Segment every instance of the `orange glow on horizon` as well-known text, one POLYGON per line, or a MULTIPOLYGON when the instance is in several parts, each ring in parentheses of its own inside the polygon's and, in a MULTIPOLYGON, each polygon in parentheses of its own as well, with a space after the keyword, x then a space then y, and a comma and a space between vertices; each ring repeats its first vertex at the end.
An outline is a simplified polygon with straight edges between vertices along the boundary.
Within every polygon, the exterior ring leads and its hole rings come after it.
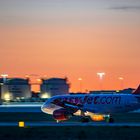
MULTIPOLYGON (((108 7, 110 5, 114 5, 113 1, 104 0, 98 1, 97 0, 93 1, 89 0, 85 1, 77 0, 68 0, 64 2, 55 0, 53 2, 47 0, 42 2, 35 0, 36 2, 32 1, 16 0, 12 2, 8 1, 0 2, 0 22, 0 47, 0 73, 6 73, 14 77, 22 77, 29 76, 34 73, 40 76, 31 75, 34 79, 41 78, 45 75, 45 77, 68 77, 71 87, 70 91, 75 92, 79 91, 79 83, 78 78, 82 76, 82 91, 96 90, 100 90, 100 81, 96 74, 98 72, 104 72, 107 74, 103 77, 102 86, 103 89, 113 89, 118 90, 121 88, 127 88, 129 87, 136 88, 140 83, 139 79, 140 75, 140 54, 139 56, 140 48, 140 31, 139 24, 140 26, 139 10, 131 9, 131 5, 127 10, 123 9, 121 10, 108 7), (117 77, 124 77, 123 84, 121 82, 117 77)), ((124 4, 134 5, 134 3, 130 1, 126 1, 124 4)), ((116 1, 120 3, 121 3, 121 0, 116 1)))
MULTIPOLYGON (((86 76, 86 73, 82 79, 82 92, 84 92, 96 90, 100 90, 100 83, 99 79, 96 74, 95 72, 92 76, 92 79, 91 77, 88 73, 86 76)), ((112 78, 112 74, 107 74, 105 78, 104 78, 102 82, 103 82, 103 90, 121 90, 122 88, 122 86, 120 82, 120 79, 117 78, 117 76, 113 76, 112 78)), ((72 77, 72 74, 70 78, 70 76, 67 76, 68 80, 68 82, 69 82, 71 86, 70 87, 70 92, 79 92, 79 81, 76 79, 80 79, 75 76, 76 77, 72 77)), ((39 92, 40 90, 39 85, 40 87, 41 81, 40 83, 40 79, 37 79, 33 77, 30 77, 30 82, 32 86, 31 87, 32 91, 39 92)), ((123 89, 128 88, 135 88, 135 89, 137 88, 139 84, 138 82, 133 84, 129 83, 129 79, 128 81, 126 78, 124 82, 123 80, 123 89)), ((15 75, 11 76, 10 74, 9 78, 13 78, 17 77, 20 78, 25 78, 25 76, 23 75, 15 75)), ((66 78, 63 76, 59 75, 55 74, 57 75, 54 75, 47 78, 57 77, 62 78, 66 78)), ((132 76, 132 79, 130 81, 133 80, 133 81, 135 80, 132 76)), ((39 76, 37 77, 43 77, 41 76, 37 75, 39 76)))

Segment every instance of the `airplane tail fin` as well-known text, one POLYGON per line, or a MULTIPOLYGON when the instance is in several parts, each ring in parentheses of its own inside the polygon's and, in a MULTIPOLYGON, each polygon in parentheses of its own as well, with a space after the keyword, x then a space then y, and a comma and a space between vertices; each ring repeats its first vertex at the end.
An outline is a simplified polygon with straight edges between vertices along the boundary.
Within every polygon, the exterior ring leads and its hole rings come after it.
POLYGON ((140 94, 140 84, 137 89, 132 93, 134 94, 140 94))

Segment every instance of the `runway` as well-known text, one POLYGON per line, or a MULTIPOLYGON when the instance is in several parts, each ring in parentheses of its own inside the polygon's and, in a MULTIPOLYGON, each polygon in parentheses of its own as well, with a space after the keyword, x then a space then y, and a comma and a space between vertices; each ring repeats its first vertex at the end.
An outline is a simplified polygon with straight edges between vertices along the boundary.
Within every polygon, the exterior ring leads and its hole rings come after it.
MULTIPOLYGON (((108 127, 106 126, 113 127, 140 127, 140 123, 113 123, 97 122, 90 122, 86 123, 76 122, 58 122, 60 123, 52 122, 23 122, 25 123, 25 127, 35 127, 50 126, 57 126, 55 127, 59 126, 63 126, 61 127, 66 126, 104 126, 108 127)), ((18 122, 0 122, 0 127, 9 126, 17 126, 18 128, 18 122)))
POLYGON ((19 112, 17 113, 22 112, 33 112, 38 113, 42 112, 41 109, 41 107, 42 103, 40 104, 12 104, 4 105, 0 105, 0 112, 19 112))

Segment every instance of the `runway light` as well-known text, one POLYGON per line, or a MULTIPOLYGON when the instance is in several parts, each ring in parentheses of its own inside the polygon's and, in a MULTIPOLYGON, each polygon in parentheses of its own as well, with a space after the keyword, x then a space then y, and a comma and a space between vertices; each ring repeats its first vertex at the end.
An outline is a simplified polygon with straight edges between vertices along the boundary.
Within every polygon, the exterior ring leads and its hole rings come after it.
POLYGON ((21 120, 18 124, 19 127, 25 127, 25 123, 22 121, 21 120))

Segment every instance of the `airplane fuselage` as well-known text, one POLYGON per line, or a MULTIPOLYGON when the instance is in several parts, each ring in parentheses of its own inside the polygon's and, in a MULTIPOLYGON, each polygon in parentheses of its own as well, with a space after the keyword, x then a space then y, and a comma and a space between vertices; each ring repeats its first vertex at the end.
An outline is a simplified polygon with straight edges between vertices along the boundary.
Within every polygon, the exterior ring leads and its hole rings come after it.
POLYGON ((51 103, 55 100, 59 101, 57 102, 62 102, 66 104, 67 105, 68 103, 68 107, 77 107, 77 111, 79 106, 83 109, 81 110, 87 112, 85 111, 91 112, 97 114, 108 114, 125 112, 129 112, 140 108, 140 97, 139 95, 125 94, 88 94, 84 95, 71 95, 55 96, 47 100, 42 107, 42 111, 49 114, 53 114, 54 111, 64 107, 53 104, 51 103))

